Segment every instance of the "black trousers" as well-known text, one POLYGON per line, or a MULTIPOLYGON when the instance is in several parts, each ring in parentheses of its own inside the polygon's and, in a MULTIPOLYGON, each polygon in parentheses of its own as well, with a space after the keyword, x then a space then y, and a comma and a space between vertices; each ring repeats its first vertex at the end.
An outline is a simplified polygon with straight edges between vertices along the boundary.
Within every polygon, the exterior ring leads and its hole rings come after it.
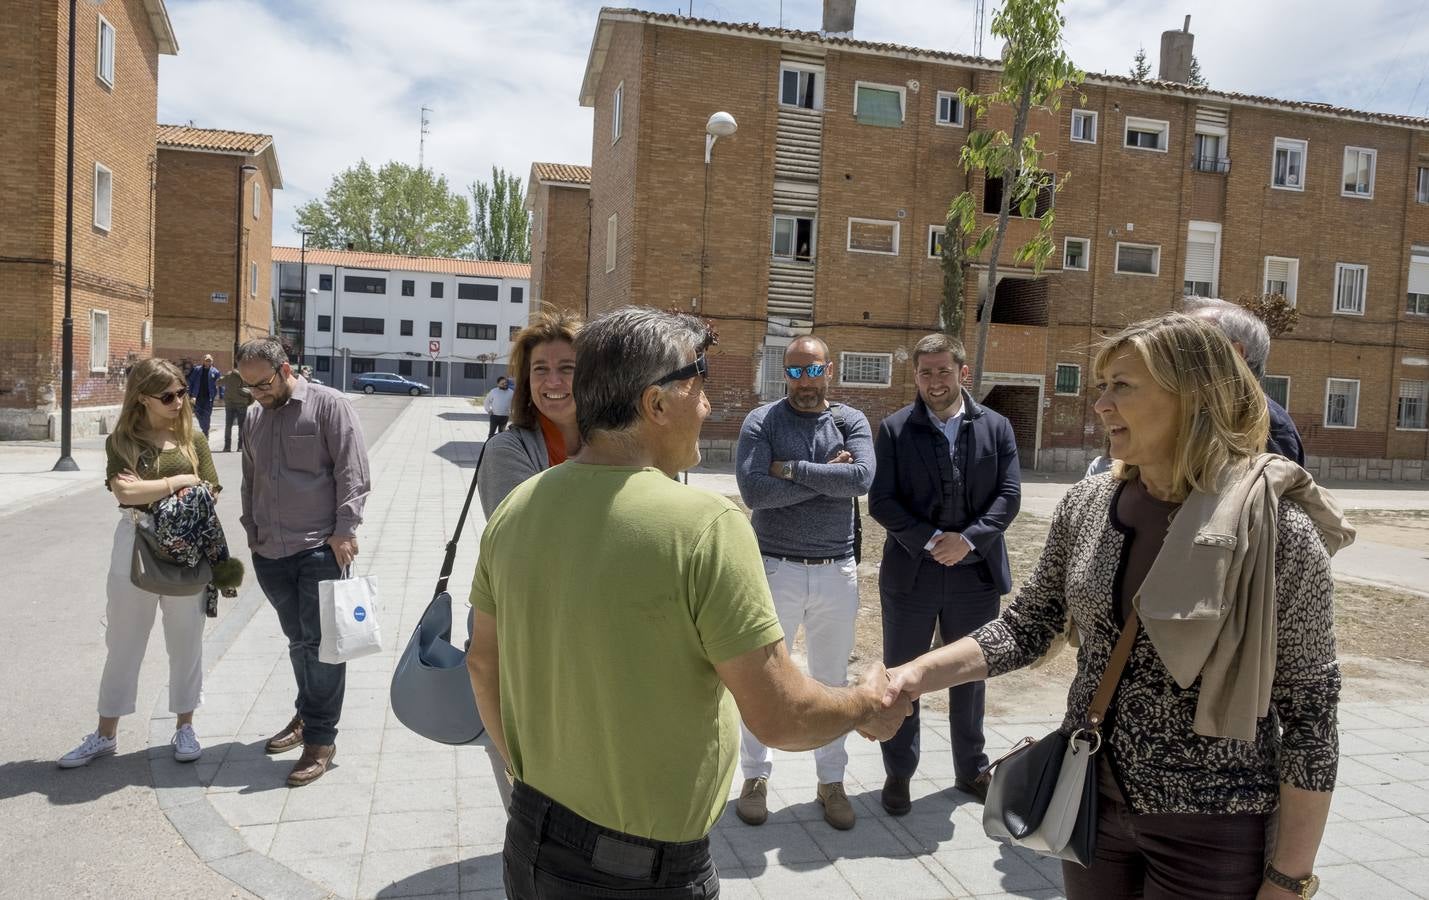
POLYGON ((623 833, 597 825, 519 781, 513 788, 503 859, 503 881, 509 900, 552 900, 629 897, 644 900, 712 900, 719 896, 719 878, 709 852, 708 838, 682 843, 662 842, 623 833))
POLYGON ((509 417, 499 415, 489 414, 489 424, 488 439, 498 433, 505 430, 509 417))
MULTIPOLYGON (((965 636, 998 616, 1000 595, 983 563, 948 567, 931 560, 923 560, 911 591, 905 593, 881 590, 884 654, 884 664, 890 668, 910 661, 929 650, 936 626, 945 645, 965 636)), ((989 762, 984 750, 985 682, 978 681, 949 689, 949 717, 955 777, 972 781, 989 762)), ((912 712, 892 739, 881 744, 885 770, 889 776, 911 778, 917 770, 920 756, 920 704, 915 701, 912 712)))
POLYGON ((241 451, 244 445, 244 428, 246 416, 246 407, 234 407, 225 405, 224 443, 223 452, 229 452, 232 446, 231 440, 233 427, 237 427, 238 432, 237 449, 241 451))

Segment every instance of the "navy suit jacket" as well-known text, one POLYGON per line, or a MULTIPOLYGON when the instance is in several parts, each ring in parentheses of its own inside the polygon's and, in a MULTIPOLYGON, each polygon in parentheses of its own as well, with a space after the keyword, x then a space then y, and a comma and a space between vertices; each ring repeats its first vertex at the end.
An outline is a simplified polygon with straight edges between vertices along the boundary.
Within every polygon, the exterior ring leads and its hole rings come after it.
MULTIPOLYGON (((875 477, 868 496, 870 513, 887 531, 879 583, 896 592, 910 592, 921 564, 939 565, 924 547, 937 529, 943 490, 936 452, 947 453, 947 442, 920 398, 882 421, 875 443, 875 477)), ((969 430, 967 465, 964 473, 965 507, 973 513, 970 523, 962 532, 987 568, 1000 593, 1011 592, 1011 573, 1003 534, 1020 509, 1020 468, 1014 434, 1007 418, 976 403, 968 391, 963 390, 965 417, 961 428, 969 430)))
POLYGON ((201 365, 191 368, 187 378, 187 388, 195 406, 198 407, 211 408, 216 400, 220 399, 222 392, 220 388, 220 377, 217 367, 208 367, 209 379, 209 394, 207 404, 201 404, 200 399, 200 388, 205 368, 201 365))

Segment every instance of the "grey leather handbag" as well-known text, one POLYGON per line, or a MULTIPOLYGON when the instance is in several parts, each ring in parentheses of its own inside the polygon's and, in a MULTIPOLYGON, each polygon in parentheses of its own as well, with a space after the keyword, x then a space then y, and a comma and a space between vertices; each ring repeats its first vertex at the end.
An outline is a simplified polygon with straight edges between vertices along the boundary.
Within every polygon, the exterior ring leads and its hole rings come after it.
POLYGON ((147 526, 142 516, 136 515, 130 578, 132 584, 144 591, 165 596, 185 596, 203 594, 213 579, 212 568, 206 559, 200 559, 197 565, 190 567, 174 562, 161 549, 150 518, 147 526))

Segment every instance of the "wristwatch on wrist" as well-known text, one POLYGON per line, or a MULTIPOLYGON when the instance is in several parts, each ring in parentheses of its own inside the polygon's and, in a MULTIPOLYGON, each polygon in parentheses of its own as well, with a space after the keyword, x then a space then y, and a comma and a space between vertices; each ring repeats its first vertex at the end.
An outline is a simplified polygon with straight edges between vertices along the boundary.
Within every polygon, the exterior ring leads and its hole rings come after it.
POLYGON ((1303 879, 1293 878, 1277 870, 1268 862, 1264 874, 1265 880, 1274 885, 1295 894, 1304 900, 1314 897, 1320 885, 1320 879, 1313 874, 1303 879))
POLYGON ((786 461, 782 463, 780 470, 780 476, 786 480, 792 480, 794 465, 793 461, 786 461))

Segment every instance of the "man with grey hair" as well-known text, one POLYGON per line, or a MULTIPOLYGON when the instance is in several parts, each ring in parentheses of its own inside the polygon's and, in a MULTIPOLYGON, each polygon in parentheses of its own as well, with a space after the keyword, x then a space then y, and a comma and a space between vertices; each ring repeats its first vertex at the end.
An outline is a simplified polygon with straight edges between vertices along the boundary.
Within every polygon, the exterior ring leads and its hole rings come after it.
POLYGON ((307 785, 324 774, 332 760, 345 689, 345 664, 330 665, 317 660, 321 634, 318 597, 318 582, 339 578, 358 553, 356 534, 370 489, 368 459, 358 419, 348 399, 336 390, 297 378, 279 341, 270 337, 243 343, 237 355, 237 368, 243 384, 257 402, 248 410, 242 454, 242 521, 252 553, 255 574, 287 638, 297 691, 293 720, 265 743, 267 753, 280 753, 302 745, 302 753, 286 780, 291 787, 307 785))
MULTIPOLYGON (((1188 296, 1183 299, 1183 311, 1217 326, 1243 358, 1257 379, 1263 379, 1270 348, 1270 333, 1264 322, 1244 307, 1218 298, 1188 296)), ((1270 420, 1270 430, 1266 451, 1277 454, 1304 466, 1304 450, 1299 433, 1287 410, 1267 393, 1266 397, 1270 420)))
POLYGON ((708 833, 724 808, 734 770, 739 716, 764 743, 790 750, 813 749, 857 727, 875 738, 893 734, 912 706, 879 709, 886 672, 875 663, 858 687, 830 688, 802 675, 790 660, 766 580, 754 531, 738 506, 722 496, 678 483, 675 475, 699 462, 698 437, 709 407, 704 390, 710 333, 698 318, 640 308, 623 308, 586 325, 576 340, 575 396, 582 447, 577 456, 518 485, 489 518, 470 595, 475 609, 468 664, 481 717, 515 777, 504 854, 504 886, 512 899, 558 896, 712 897, 718 895, 718 874, 710 857, 708 833))

